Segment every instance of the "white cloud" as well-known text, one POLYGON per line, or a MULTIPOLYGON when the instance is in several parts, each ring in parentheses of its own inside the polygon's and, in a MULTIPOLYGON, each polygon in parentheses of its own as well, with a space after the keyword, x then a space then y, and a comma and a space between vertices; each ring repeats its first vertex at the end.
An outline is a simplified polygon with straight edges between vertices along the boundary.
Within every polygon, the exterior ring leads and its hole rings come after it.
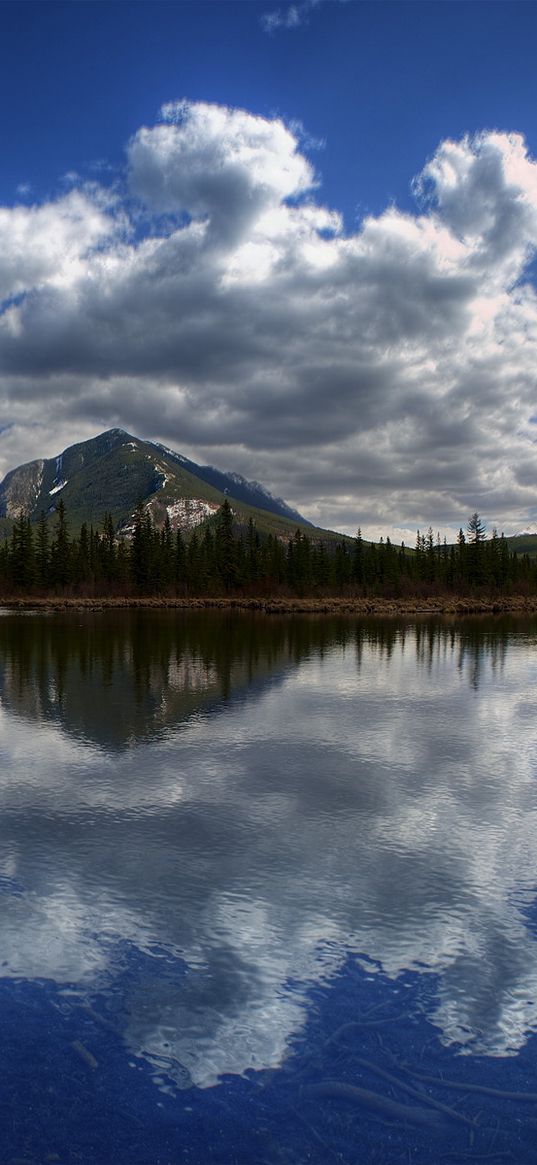
POLYGON ((285 8, 272 10, 262 15, 261 24, 266 33, 273 33, 281 29, 290 30, 298 28, 307 22, 312 11, 319 6, 322 0, 299 0, 299 2, 290 4, 285 8))
POLYGON ((110 213, 101 189, 75 189, 56 201, 40 205, 7 207, 0 207, 0 301, 27 292, 35 292, 44 286, 74 286, 84 271, 84 259, 92 249, 101 245, 118 231, 118 221, 110 213))
POLYGON ((162 111, 164 123, 152 128, 143 128, 133 137, 128 149, 130 187, 151 209, 183 215, 207 222, 210 234, 232 246, 245 236, 262 213, 281 204, 282 199, 305 193, 315 184, 310 163, 298 151, 296 139, 280 120, 269 121, 240 110, 205 104, 194 104, 184 101, 166 104, 162 111))
POLYGON ((0 398, 3 413, 14 425, 1 448, 4 471, 23 459, 56 453, 59 445, 113 423, 163 441, 184 452, 257 477, 321 523, 342 528, 458 527, 476 507, 501 528, 537 517, 533 476, 537 325, 537 299, 524 273, 537 245, 537 168, 520 135, 489 132, 441 144, 414 184, 419 203, 414 215, 391 207, 346 235, 340 216, 320 203, 317 178, 297 135, 281 121, 215 105, 183 101, 166 104, 158 125, 140 128, 127 146, 126 193, 100 185, 73 188, 63 197, 41 205, 0 207, 0 398))

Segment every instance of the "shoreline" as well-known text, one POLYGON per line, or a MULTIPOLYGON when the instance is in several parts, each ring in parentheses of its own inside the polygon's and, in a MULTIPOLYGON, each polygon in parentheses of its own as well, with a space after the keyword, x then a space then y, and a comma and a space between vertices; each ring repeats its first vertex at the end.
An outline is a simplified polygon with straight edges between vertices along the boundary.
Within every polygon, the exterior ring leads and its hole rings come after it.
POLYGON ((376 597, 334 598, 262 597, 216 597, 188 598, 156 596, 125 597, 121 596, 90 597, 56 596, 25 596, 0 598, 0 609, 13 611, 24 610, 47 611, 82 611, 157 609, 178 610, 235 610, 264 614, 300 614, 381 616, 447 615, 451 616, 512 614, 525 615, 537 614, 537 596, 456 597, 445 596, 389 599, 376 597))

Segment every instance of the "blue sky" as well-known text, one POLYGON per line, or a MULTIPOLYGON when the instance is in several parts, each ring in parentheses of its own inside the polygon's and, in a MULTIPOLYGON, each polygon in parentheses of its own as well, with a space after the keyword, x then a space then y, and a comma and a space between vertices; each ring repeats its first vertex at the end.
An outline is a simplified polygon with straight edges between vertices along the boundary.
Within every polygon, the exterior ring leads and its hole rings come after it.
POLYGON ((536 521, 533 423, 537 332, 531 262, 537 245, 535 3, 383 3, 325 2, 63 3, 0 3, 1 172, 0 177, 0 471, 116 424, 195 457, 258 478, 321 525, 407 537, 428 523, 449 534, 476 508, 502 529, 521 529, 536 521))
POLYGON ((409 183, 442 139, 489 128, 515 129, 525 135, 532 153, 537 149, 537 83, 535 75, 537 4, 475 2, 359 3, 328 0, 305 12, 298 27, 265 33, 262 22, 267 13, 287 13, 292 5, 251 0, 180 3, 143 2, 51 3, 1 3, 0 93, 5 116, 0 138, 2 162, 0 197, 7 202, 15 197, 18 185, 27 181, 41 198, 55 189, 62 174, 74 170, 93 177, 92 165, 104 161, 115 168, 123 165, 125 142, 143 124, 153 121, 163 103, 183 97, 238 106, 265 117, 276 115, 302 123, 307 134, 325 145, 315 162, 322 174, 323 199, 343 211, 349 227, 366 211, 380 212, 390 200, 409 207, 409 183))

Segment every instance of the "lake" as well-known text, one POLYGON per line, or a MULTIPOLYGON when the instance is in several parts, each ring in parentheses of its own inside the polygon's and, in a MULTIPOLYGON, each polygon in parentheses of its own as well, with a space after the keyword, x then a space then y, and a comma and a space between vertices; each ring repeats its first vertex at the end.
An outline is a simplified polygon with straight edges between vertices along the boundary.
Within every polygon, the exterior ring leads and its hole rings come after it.
POLYGON ((2 1051, 0 1161, 61 1165, 413 1165, 490 1160, 534 1163, 537 1126, 537 622, 512 617, 417 621, 165 611, 18 613, 0 612, 0 1046, 2 1051))

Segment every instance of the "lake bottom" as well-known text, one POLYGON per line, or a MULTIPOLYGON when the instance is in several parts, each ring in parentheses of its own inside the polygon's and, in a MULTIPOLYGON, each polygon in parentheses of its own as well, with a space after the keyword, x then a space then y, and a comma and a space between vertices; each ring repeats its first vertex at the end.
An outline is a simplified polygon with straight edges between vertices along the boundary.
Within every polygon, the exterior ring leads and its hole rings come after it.
MULTIPOLYGON (((391 981, 376 969, 372 975, 352 954, 336 976, 309 989, 306 1023, 281 1067, 228 1077, 208 1089, 189 1086, 186 1072, 183 1087, 177 1088, 177 1063, 170 1078, 165 1061, 159 1074, 141 1058, 126 1056, 121 1034, 123 984, 119 976, 112 995, 85 996, 76 986, 59 989, 48 981, 20 982, 5 979, 0 988, 0 1037, 4 1059, 2 1162, 101 1165, 167 1165, 217 1163, 221 1165, 321 1165, 332 1161, 347 1165, 484 1161, 535 1163, 537 1099, 530 1096, 537 1048, 534 1035, 516 1058, 468 1057, 442 1046, 438 1031, 426 1016, 434 1000, 435 978, 409 972, 391 981)), ((123 973, 130 986, 148 971, 138 951, 127 953, 123 973)))

